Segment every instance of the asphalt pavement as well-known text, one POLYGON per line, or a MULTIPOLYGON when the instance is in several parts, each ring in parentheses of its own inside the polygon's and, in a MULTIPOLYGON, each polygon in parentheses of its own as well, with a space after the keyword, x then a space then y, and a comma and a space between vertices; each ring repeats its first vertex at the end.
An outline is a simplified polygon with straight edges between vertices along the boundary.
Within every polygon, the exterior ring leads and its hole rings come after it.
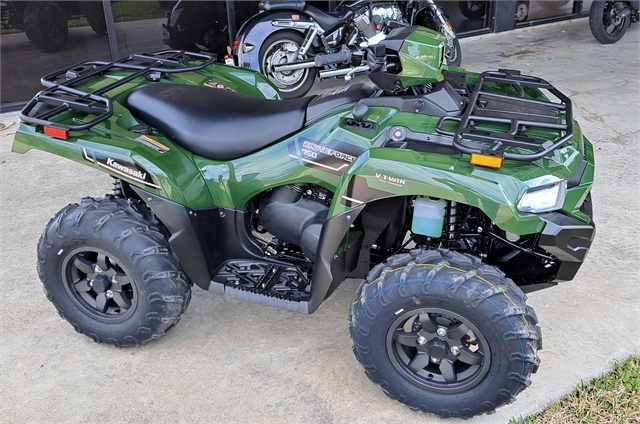
MULTIPOLYGON (((438 417, 417 413, 387 398, 366 376, 353 355, 348 334, 347 310, 359 282, 349 279, 313 314, 308 316, 214 295, 194 287, 192 303, 178 324, 167 336, 142 348, 119 348, 94 343, 57 316, 53 307, 44 296, 36 272, 36 244, 47 222, 59 209, 86 196, 100 196, 110 191, 111 178, 77 163, 36 150, 20 155, 9 152, 16 123, 0 132, 0 423, 158 422, 291 423, 445 423, 438 417)), ((473 423, 503 423, 514 417, 535 413, 572 390, 574 386, 611 368, 614 360, 640 353, 639 231, 640 83, 640 24, 633 25, 623 39, 614 45, 600 45, 591 35, 587 18, 462 40, 463 65, 473 71, 508 68, 545 78, 573 99, 575 115, 585 135, 594 143, 596 156, 596 181, 592 191, 597 235, 587 260, 573 281, 529 295, 529 305, 536 309, 543 331, 544 349, 539 352, 542 363, 530 386, 513 403, 499 409, 494 415, 474 417, 473 423)), ((315 86, 316 93, 344 83, 324 82, 315 86)), ((17 114, 3 114, 0 121, 9 124, 17 119, 17 114)))

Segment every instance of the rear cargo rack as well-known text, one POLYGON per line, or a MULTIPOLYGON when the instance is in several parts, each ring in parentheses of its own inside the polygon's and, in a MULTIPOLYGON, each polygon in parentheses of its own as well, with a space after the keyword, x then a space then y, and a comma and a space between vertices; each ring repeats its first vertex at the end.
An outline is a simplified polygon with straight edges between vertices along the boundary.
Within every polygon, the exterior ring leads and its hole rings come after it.
POLYGON ((546 81, 537 77, 521 75, 519 71, 502 69, 497 71, 489 71, 481 74, 470 96, 468 105, 462 117, 442 117, 435 128, 441 134, 453 136, 453 147, 464 153, 482 153, 500 156, 506 159, 525 161, 531 161, 539 159, 561 146, 574 136, 572 105, 570 99, 546 81), (550 99, 546 101, 525 97, 527 88, 545 90, 555 96, 557 102, 550 99), (551 130, 558 133, 558 137, 553 140, 538 138, 525 133, 533 129, 551 130), (515 94, 506 94, 503 89, 500 93, 489 90, 487 83, 495 83, 502 89, 509 85, 515 94), (458 121, 459 125, 456 131, 444 130, 443 125, 448 121, 458 121), (482 129, 478 129, 477 125, 488 124, 482 129))
POLYGON ((110 118, 114 112, 111 100, 101 95, 141 76, 145 76, 152 80, 159 80, 162 73, 174 73, 198 71, 215 62, 216 56, 177 50, 164 50, 158 52, 139 54, 134 54, 114 62, 91 61, 79 63, 70 67, 62 69, 42 77, 41 82, 46 88, 34 96, 20 113, 20 119, 26 123, 53 127, 76 131, 85 130, 110 118), (112 71, 127 72, 131 74, 116 80, 111 84, 89 93, 73 88, 112 71), (52 118, 70 110, 96 115, 94 119, 77 125, 65 124, 52 121, 52 118))

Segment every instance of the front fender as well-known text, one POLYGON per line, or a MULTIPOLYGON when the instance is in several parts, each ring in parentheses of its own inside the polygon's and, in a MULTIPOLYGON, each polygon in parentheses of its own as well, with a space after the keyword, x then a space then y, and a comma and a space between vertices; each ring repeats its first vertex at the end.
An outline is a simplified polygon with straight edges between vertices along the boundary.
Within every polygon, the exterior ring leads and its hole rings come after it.
POLYGON ((236 39, 239 43, 233 54, 239 67, 248 68, 253 70, 260 71, 259 57, 261 48, 264 41, 274 32, 286 30, 294 30, 303 34, 305 30, 298 28, 286 28, 276 27, 271 24, 272 21, 278 19, 292 19, 292 15, 298 15, 300 19, 305 21, 310 19, 300 11, 290 10, 279 10, 274 12, 265 12, 255 15, 243 24, 237 35, 236 39), (243 45, 255 46, 249 51, 243 51, 243 45))
POLYGON ((373 148, 354 161, 343 175, 330 210, 329 217, 339 215, 353 208, 378 200, 393 197, 428 196, 457 202, 479 208, 501 229, 519 235, 538 233, 544 228, 544 222, 534 214, 521 215, 517 209, 517 202, 528 187, 526 183, 508 174, 472 165, 458 156, 430 155, 409 150, 382 148, 373 148))

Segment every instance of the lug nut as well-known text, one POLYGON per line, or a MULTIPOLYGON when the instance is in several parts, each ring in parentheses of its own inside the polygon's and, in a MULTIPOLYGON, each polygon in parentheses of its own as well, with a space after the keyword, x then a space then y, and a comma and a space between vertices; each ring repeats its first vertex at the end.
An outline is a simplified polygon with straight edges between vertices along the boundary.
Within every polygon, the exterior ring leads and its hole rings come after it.
POLYGON ((447 334, 447 329, 443 327, 439 327, 436 332, 437 335, 441 337, 445 337, 447 334))
POLYGON ((93 265, 94 272, 99 273, 99 272, 103 272, 103 270, 96 264, 93 265))
POLYGON ((460 353, 460 347, 456 346, 452 346, 450 349, 451 353, 455 355, 459 355, 460 353))
POLYGON ((425 345, 427 343, 427 339, 423 336, 419 336, 417 340, 418 344, 423 345, 425 345))
POLYGON ((108 299, 112 299, 113 297, 113 292, 111 290, 107 290, 106 292, 106 296, 108 299))

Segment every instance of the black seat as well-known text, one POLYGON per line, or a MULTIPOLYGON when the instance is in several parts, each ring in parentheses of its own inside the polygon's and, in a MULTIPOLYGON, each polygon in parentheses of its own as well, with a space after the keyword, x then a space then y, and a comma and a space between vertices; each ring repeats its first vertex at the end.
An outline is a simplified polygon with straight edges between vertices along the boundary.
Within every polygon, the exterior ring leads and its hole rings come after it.
POLYGON ((302 11, 310 16, 327 32, 332 32, 341 25, 348 21, 353 14, 353 12, 349 7, 342 5, 337 6, 332 12, 325 12, 311 5, 306 4, 303 0, 296 0, 272 1, 266 0, 259 3, 259 9, 263 11, 288 10, 302 11))
POLYGON ((300 11, 304 10, 305 4, 305 0, 284 0, 274 1, 266 0, 261 2, 260 2, 258 6, 259 10, 264 11, 281 10, 288 9, 300 11))
POLYGON ((311 5, 305 5, 303 12, 310 16, 327 32, 332 32, 349 20, 353 14, 352 10, 345 6, 337 6, 333 12, 325 12, 311 5))
POLYGON ((181 146, 201 156, 214 160, 232 160, 252 153, 304 127, 307 106, 314 97, 286 100, 270 100, 257 98, 226 90, 194 86, 156 83, 148 85, 132 93, 127 100, 130 111, 146 123, 156 128, 163 134, 181 146))

